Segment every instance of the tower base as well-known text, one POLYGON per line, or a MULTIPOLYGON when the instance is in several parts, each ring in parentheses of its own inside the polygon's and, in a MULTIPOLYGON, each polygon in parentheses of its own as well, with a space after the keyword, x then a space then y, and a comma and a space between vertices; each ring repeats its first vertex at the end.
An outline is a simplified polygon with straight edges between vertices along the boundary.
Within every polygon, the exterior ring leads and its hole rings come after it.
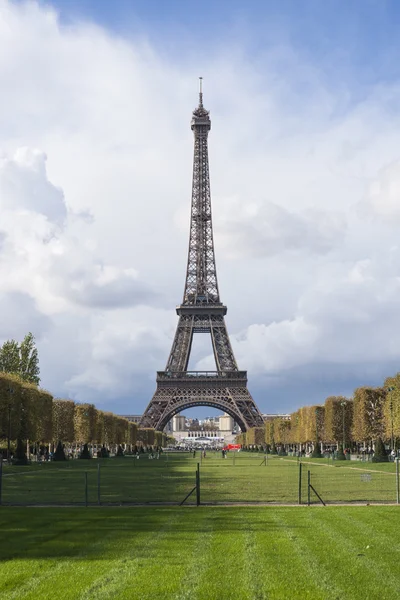
POLYGON ((247 388, 247 371, 226 371, 214 372, 194 371, 178 372, 162 371, 157 373, 157 388, 155 393, 140 421, 139 427, 151 427, 157 430, 162 431, 170 419, 176 414, 188 408, 199 406, 210 406, 227 413, 233 418, 244 432, 249 428, 263 426, 263 418, 247 388))

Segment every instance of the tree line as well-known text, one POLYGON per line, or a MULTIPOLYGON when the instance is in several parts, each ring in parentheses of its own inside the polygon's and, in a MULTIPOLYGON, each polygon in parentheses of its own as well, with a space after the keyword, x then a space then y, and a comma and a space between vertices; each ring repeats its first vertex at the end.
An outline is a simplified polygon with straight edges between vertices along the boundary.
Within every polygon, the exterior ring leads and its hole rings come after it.
POLYGON ((105 446, 140 446, 149 447, 165 445, 165 436, 161 433, 149 428, 139 430, 138 425, 110 412, 98 410, 93 404, 81 404, 70 400, 56 399, 47 391, 39 388, 40 378, 39 358, 34 336, 30 331, 20 343, 13 339, 4 342, 0 347, 0 449, 11 441, 21 449, 25 444, 29 449, 29 443, 37 444, 55 445, 61 443, 78 446, 89 444, 105 446))
POLYGON ((97 409, 93 404, 87 403, 80 404, 71 400, 56 399, 48 392, 14 374, 0 373, 0 446, 4 451, 9 439, 14 443, 36 444, 57 445, 59 441, 65 444, 80 446, 87 444, 110 447, 119 445, 131 448, 135 446, 155 447, 165 445, 165 435, 150 428, 139 429, 137 424, 113 413, 97 409))
POLYGON ((335 445, 342 451, 346 448, 360 449, 360 447, 373 448, 378 443, 384 442, 392 448, 400 448, 400 372, 393 377, 388 377, 381 388, 360 387, 355 390, 353 397, 331 396, 326 399, 323 405, 304 406, 291 414, 289 419, 278 417, 266 421, 263 427, 250 429, 236 438, 243 446, 280 446, 284 448, 293 447, 297 449, 328 445, 335 445))

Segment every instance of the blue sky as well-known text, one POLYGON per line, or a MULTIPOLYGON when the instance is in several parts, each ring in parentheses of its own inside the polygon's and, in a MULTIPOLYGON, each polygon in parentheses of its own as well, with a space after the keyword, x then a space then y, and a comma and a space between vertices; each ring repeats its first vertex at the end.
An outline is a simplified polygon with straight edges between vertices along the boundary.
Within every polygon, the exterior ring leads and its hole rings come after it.
POLYGON ((232 38, 243 43, 247 51, 256 57, 266 51, 273 45, 290 43, 296 50, 318 64, 325 63, 330 74, 336 78, 342 75, 354 79, 354 85, 398 75, 400 67, 395 55, 400 45, 398 30, 400 19, 400 3, 395 0, 252 0, 245 2, 241 0, 219 1, 205 0, 201 2, 189 0, 80 0, 40 0, 43 5, 53 5, 59 12, 63 23, 70 24, 80 20, 89 20, 125 36, 142 34, 162 49, 172 52, 189 40, 196 50, 207 52, 206 44, 218 44, 232 38))
MULTIPOLYGON (((204 76, 205 104, 211 110, 210 161, 217 265, 222 300, 228 305, 227 323, 240 368, 249 370, 249 388, 264 412, 291 411, 304 404, 322 402, 330 394, 350 395, 359 384, 379 385, 400 366, 400 251, 397 244, 400 219, 400 2, 392 0, 290 0, 252 1, 58 0, 27 3, 20 0, 0 0, 0 86, 3 91, 0 115, 0 207, 9 220, 7 232, 0 231, 0 272, 15 274, 0 294, 0 310, 9 317, 0 321, 0 339, 22 338, 28 323, 34 323, 41 359, 43 385, 56 395, 91 402, 115 412, 142 412, 155 388, 155 372, 165 366, 176 324, 175 306, 181 299, 187 248, 192 156, 190 114, 196 100, 197 76, 204 76), (59 17, 50 17, 45 7, 53 7, 59 17), (22 209, 31 214, 27 230, 22 209), (24 322, 17 318, 19 304, 24 313, 24 322)), ((199 347, 195 362, 210 368, 199 347)))
MULTIPOLYGON (((346 90, 336 109, 339 113, 356 103, 363 102, 373 86, 397 80, 400 76, 400 38, 398 34, 400 22, 400 3, 394 0, 252 0, 245 2, 238 0, 225 1, 165 0, 40 0, 41 4, 55 7, 64 26, 71 26, 82 21, 92 22, 128 40, 135 38, 145 40, 163 56, 179 64, 195 59, 202 74, 207 75, 207 64, 210 54, 224 47, 230 47, 251 62, 262 64, 268 54, 273 53, 283 75, 292 68, 293 55, 317 70, 320 81, 328 88, 346 90), (291 55, 287 57, 286 48, 291 48, 291 55)), ((309 91, 303 81, 296 81, 297 93, 307 95, 309 91)), ((287 79, 291 80, 292 74, 288 72, 287 79)))

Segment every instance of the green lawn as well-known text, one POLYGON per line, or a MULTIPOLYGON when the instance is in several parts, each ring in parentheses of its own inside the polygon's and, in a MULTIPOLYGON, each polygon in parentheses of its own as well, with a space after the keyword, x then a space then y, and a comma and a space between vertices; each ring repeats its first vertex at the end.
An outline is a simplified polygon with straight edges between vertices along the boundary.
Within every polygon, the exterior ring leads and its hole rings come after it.
POLYGON ((113 507, 93 508, 25 508, 3 507, 0 512, 0 600, 134 600, 233 600, 295 600, 391 600, 400 596, 400 510, 396 507, 354 507, 295 507, 178 507, 124 508, 113 507))
MULTIPOLYGON (((2 482, 2 504, 85 504, 85 478, 87 473, 89 505, 98 503, 97 468, 100 463, 100 500, 102 504, 164 503, 179 504, 195 485, 195 472, 200 459, 199 452, 195 458, 188 454, 163 454, 159 460, 149 460, 146 455, 137 460, 131 457, 84 461, 78 460, 61 463, 34 464, 26 467, 4 467, 2 482)), ((219 453, 208 453, 200 464, 201 502, 206 504, 247 503, 268 503, 297 504, 299 497, 299 465, 297 459, 273 457, 268 458, 267 464, 262 464, 265 456, 252 453, 231 454, 224 461, 219 453)), ((356 502, 367 503, 392 503, 396 501, 396 483, 395 468, 393 464, 374 464, 343 461, 333 462, 303 459, 301 493, 303 502, 307 502, 307 479, 309 470, 312 484, 326 503, 356 502)), ((312 493, 310 502, 318 502, 317 497, 312 493)), ((195 503, 195 494, 187 502, 195 503)))

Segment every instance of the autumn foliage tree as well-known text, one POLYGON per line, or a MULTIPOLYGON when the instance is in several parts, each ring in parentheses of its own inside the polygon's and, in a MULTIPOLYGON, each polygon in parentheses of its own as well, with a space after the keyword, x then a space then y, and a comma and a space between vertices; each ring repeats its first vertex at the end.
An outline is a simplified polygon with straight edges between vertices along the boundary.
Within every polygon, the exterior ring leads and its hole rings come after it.
POLYGON ((325 404, 325 441, 329 443, 349 443, 352 439, 353 409, 353 402, 351 399, 341 396, 331 396, 326 399, 325 404))
POLYGON ((384 435, 385 439, 388 440, 393 436, 395 441, 400 438, 400 373, 397 373, 395 376, 387 378, 384 383, 384 388, 386 392, 386 397, 383 409, 384 435))
POLYGON ((92 404, 85 403, 75 405, 74 418, 75 440, 82 444, 89 443, 95 440, 96 434, 96 407, 92 404))
POLYGON ((354 421, 352 431, 354 439, 359 442, 366 441, 375 441, 384 436, 385 423, 384 422, 384 409, 386 398, 386 390, 382 388, 359 387, 354 391, 354 421))
POLYGON ((53 431, 53 436, 56 442, 62 441, 72 443, 75 439, 75 428, 74 423, 75 407, 75 403, 70 400, 54 399, 52 403, 53 431))

